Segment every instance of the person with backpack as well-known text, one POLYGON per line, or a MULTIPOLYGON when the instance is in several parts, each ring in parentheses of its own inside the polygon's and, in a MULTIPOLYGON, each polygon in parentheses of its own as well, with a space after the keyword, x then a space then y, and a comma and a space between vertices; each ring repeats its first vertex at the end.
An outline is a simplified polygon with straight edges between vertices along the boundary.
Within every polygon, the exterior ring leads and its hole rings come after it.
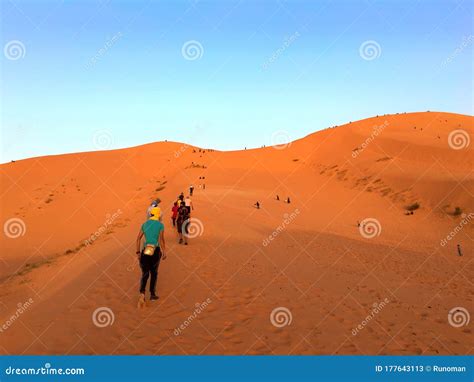
POLYGON ((193 196, 194 187, 195 186, 191 185, 190 184, 189 191, 190 196, 193 196))
POLYGON ((179 244, 182 244, 184 242, 185 245, 188 245, 187 239, 188 229, 189 220, 190 216, 189 215, 189 211, 185 204, 186 203, 181 203, 181 204, 178 210, 177 222, 177 228, 179 239, 179 244))
POLYGON ((150 276, 150 300, 156 300, 160 297, 156 293, 156 287, 158 276, 158 268, 161 259, 165 260, 166 256, 164 232, 164 225, 159 219, 160 210, 157 206, 150 210, 150 218, 144 223, 143 223, 137 237, 136 244, 136 252, 142 273, 140 284, 139 306, 143 306, 145 302, 145 295, 147 283, 150 276), (145 237, 143 249, 141 243, 143 237, 145 237))

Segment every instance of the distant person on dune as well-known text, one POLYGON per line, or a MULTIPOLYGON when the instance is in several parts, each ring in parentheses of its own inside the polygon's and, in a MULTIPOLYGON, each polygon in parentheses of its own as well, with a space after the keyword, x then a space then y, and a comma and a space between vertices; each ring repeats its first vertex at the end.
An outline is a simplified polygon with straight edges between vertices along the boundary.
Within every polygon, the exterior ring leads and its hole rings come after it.
POLYGON ((179 239, 179 244, 182 244, 184 242, 185 245, 188 245, 187 238, 188 230, 189 218, 190 218, 188 209, 184 203, 181 203, 181 204, 178 210, 177 223, 177 228, 179 239))
POLYGON ((290 204, 291 202, 289 197, 287 197, 286 203, 290 204))
POLYGON ((191 199, 190 196, 187 196, 185 199, 185 206, 187 207, 189 216, 191 215, 191 210, 194 210, 194 207, 191 199))
POLYGON ((258 209, 260 209, 260 203, 258 201, 253 205, 258 209))
POLYGON ((195 186, 191 185, 190 184, 189 191, 190 196, 193 196, 194 187, 195 186))
POLYGON ((176 202, 174 202, 174 204, 172 208, 172 222, 174 228, 176 225, 176 220, 178 212, 178 203, 176 202))
POLYGON ((279 201, 280 200, 279 195, 276 195, 276 200, 279 201))
POLYGON ((148 279, 151 274, 150 285, 150 300, 156 300, 159 298, 156 292, 156 287, 158 275, 158 268, 161 259, 166 260, 164 230, 164 225, 159 220, 158 214, 160 211, 158 207, 154 207, 150 212, 150 217, 142 226, 138 234, 136 242, 136 252, 140 266, 142 271, 142 275, 140 283, 140 293, 139 304, 143 305, 145 301, 145 295, 148 279), (141 239, 145 236, 145 242, 142 250, 141 239))

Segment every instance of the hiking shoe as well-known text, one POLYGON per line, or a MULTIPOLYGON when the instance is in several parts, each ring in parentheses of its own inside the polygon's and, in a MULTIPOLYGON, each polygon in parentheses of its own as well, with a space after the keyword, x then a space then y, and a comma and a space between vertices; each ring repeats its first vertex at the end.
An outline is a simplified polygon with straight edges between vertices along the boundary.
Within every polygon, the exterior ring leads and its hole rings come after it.
POLYGON ((150 298, 150 300, 158 300, 159 298, 159 296, 157 295, 151 295, 150 298))
POLYGON ((183 243, 186 245, 188 245, 188 242, 183 243))
POLYGON ((143 308, 145 305, 145 295, 144 293, 140 293, 138 303, 138 308, 143 308))

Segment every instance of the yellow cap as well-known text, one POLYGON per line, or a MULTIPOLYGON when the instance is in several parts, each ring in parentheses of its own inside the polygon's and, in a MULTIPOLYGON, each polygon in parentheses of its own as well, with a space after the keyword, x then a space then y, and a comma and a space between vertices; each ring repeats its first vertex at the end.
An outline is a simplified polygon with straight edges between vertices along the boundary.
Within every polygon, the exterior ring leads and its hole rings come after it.
POLYGON ((159 220, 161 213, 161 209, 159 207, 155 207, 150 210, 150 215, 151 215, 149 219, 152 220, 159 220))

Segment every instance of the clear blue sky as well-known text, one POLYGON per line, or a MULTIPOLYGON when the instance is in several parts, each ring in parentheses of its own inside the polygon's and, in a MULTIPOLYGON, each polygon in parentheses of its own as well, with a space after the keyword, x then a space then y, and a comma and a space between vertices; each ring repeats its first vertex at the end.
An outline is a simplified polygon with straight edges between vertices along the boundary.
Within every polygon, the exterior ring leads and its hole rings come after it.
POLYGON ((434 110, 473 114, 473 6, 471 1, 349 1, 105 1, 32 1, 2 0, 1 113, 2 161, 49 154, 131 146, 166 139, 225 150, 270 145, 275 132, 294 140, 325 127, 386 113, 434 110), (188 51, 182 47, 189 41, 198 41, 188 51))

